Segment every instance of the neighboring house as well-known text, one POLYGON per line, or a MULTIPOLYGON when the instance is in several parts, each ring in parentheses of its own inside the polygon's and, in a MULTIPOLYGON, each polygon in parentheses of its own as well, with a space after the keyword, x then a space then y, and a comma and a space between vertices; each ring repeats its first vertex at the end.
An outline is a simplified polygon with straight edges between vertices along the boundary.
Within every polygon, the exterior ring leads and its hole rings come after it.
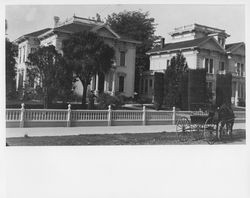
POLYGON ((241 100, 245 101, 245 45, 243 42, 239 43, 226 44, 226 38, 230 36, 223 30, 202 25, 197 24, 193 24, 173 29, 175 30, 170 33, 172 40, 170 43, 165 43, 163 37, 159 45, 147 52, 150 57, 150 71, 143 72, 140 84, 140 94, 145 97, 153 100, 154 90, 154 72, 164 72, 169 65, 171 58, 179 52, 183 54, 186 59, 189 68, 193 69, 202 68, 206 68, 207 72, 207 85, 212 91, 213 95, 213 99, 215 99, 216 85, 216 74, 223 74, 231 72, 233 76, 232 83, 232 102, 234 105, 238 105, 238 101, 241 100))
MULTIPOLYGON (((15 40, 18 45, 18 55, 16 85, 17 89, 23 88, 28 82, 26 71, 26 65, 25 63, 29 54, 33 52, 40 46, 54 45, 58 51, 62 53, 62 41, 68 38, 70 34, 86 30, 95 32, 104 39, 104 42, 114 48, 115 52, 115 62, 110 72, 104 75, 97 75, 92 78, 89 88, 97 93, 102 92, 107 92, 113 95, 119 93, 129 97, 133 96, 134 92, 135 59, 136 53, 136 45, 140 43, 140 42, 121 36, 114 32, 109 26, 102 22, 90 19, 73 16, 72 18, 60 23, 59 17, 54 17, 54 28, 47 28, 24 35, 15 40)), ((75 94, 81 95, 83 87, 80 82, 76 82, 75 94)), ((34 82, 34 86, 43 82, 34 82)))

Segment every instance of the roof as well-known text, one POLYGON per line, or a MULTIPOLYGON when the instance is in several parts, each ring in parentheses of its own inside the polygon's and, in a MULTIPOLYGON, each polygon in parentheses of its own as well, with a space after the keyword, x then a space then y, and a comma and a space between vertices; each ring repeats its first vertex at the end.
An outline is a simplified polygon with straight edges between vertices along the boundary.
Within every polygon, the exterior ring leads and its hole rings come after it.
POLYGON ((18 38, 13 42, 15 42, 19 43, 25 40, 30 37, 37 37, 37 36, 42 34, 52 29, 50 28, 45 28, 41 30, 40 30, 30 33, 24 35, 18 38))
POLYGON ((185 48, 196 47, 200 44, 208 40, 213 37, 206 36, 208 37, 204 37, 196 39, 186 41, 171 43, 165 44, 163 48, 160 47, 162 46, 156 46, 156 47, 152 49, 147 52, 148 53, 150 54, 151 53, 164 51, 168 51, 176 49, 181 49, 185 48))
POLYGON ((52 29, 50 28, 47 28, 40 30, 27 34, 23 35, 25 36, 30 37, 37 37, 37 36, 46 32, 52 29))
POLYGON ((44 37, 44 38, 50 35, 55 33, 55 31, 58 31, 68 33, 87 30, 97 30, 103 27, 104 27, 110 31, 117 39, 122 41, 129 42, 137 44, 140 44, 141 42, 134 40, 122 35, 120 35, 116 33, 106 24, 105 23, 90 19, 79 17, 74 16, 70 19, 66 20, 66 21, 61 23, 57 26, 53 28, 46 28, 27 34, 24 35, 15 40, 15 42, 19 43, 25 40, 30 37, 37 37, 40 39, 44 37), (79 24, 85 24, 80 26, 79 24))
POLYGON ((231 51, 236 48, 237 48, 243 44, 245 43, 243 42, 236 42, 238 43, 233 43, 225 45, 225 48, 227 52, 231 51))

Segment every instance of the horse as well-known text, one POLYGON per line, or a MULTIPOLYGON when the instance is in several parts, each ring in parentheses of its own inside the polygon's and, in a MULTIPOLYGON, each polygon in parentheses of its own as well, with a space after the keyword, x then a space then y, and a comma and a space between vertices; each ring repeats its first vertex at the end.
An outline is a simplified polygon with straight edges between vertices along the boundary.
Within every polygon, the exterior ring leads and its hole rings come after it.
POLYGON ((224 136, 226 132, 232 139, 232 133, 233 129, 234 121, 235 116, 233 111, 230 105, 223 103, 222 105, 215 110, 214 108, 212 109, 210 109, 209 116, 210 117, 212 117, 214 122, 216 125, 216 138, 219 140, 221 140, 223 134, 224 136), (226 131, 222 129, 224 129, 224 128, 226 124, 226 131))
POLYGON ((233 130, 234 120, 235 116, 233 111, 230 105, 228 105, 225 103, 221 105, 221 106, 218 110, 218 120, 220 125, 217 132, 218 136, 217 135, 218 139, 221 139, 222 135, 225 135, 225 133, 229 133, 226 135, 230 135, 231 139, 232 138, 232 134, 233 130), (226 124, 226 131, 224 130, 223 129, 226 124))

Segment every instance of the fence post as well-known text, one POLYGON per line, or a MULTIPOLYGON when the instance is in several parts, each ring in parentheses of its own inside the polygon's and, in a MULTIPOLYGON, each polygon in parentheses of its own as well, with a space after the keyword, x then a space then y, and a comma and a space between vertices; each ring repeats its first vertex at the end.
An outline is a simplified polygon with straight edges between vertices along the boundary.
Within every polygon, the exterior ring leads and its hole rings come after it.
POLYGON ((172 124, 175 125, 176 119, 176 111, 175 107, 173 107, 173 111, 172 120, 172 124))
POLYGON ((20 119, 20 123, 19 127, 22 128, 24 127, 24 118, 25 110, 24 106, 25 106, 23 102, 21 105, 21 110, 20 119))
POLYGON ((71 125, 71 104, 68 104, 67 115, 67 127, 70 127, 71 125))
POLYGON ((108 108, 108 126, 112 126, 112 112, 111 105, 109 105, 108 108))
POLYGON ((143 118, 142 122, 143 120, 143 125, 146 125, 146 108, 144 104, 143 106, 143 113, 142 120, 143 118))

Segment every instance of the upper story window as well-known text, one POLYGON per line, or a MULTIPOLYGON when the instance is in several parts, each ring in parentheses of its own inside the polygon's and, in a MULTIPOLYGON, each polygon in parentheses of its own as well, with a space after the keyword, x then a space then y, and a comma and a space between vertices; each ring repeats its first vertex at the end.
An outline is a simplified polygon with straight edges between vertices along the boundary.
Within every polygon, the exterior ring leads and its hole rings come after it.
POLYGON ((22 61, 23 62, 25 62, 25 57, 26 55, 25 50, 25 46, 23 46, 23 51, 22 56, 23 54, 22 61))
POLYGON ((120 66, 125 66, 125 51, 120 51, 120 66))
POLYGON ((238 76, 244 76, 244 64, 238 63, 237 62, 236 73, 238 76))
POLYGON ((208 74, 214 74, 214 72, 213 59, 205 58, 205 67, 208 74))
POLYGON ((219 62, 219 71, 224 71, 225 69, 225 63, 223 62, 219 62))

